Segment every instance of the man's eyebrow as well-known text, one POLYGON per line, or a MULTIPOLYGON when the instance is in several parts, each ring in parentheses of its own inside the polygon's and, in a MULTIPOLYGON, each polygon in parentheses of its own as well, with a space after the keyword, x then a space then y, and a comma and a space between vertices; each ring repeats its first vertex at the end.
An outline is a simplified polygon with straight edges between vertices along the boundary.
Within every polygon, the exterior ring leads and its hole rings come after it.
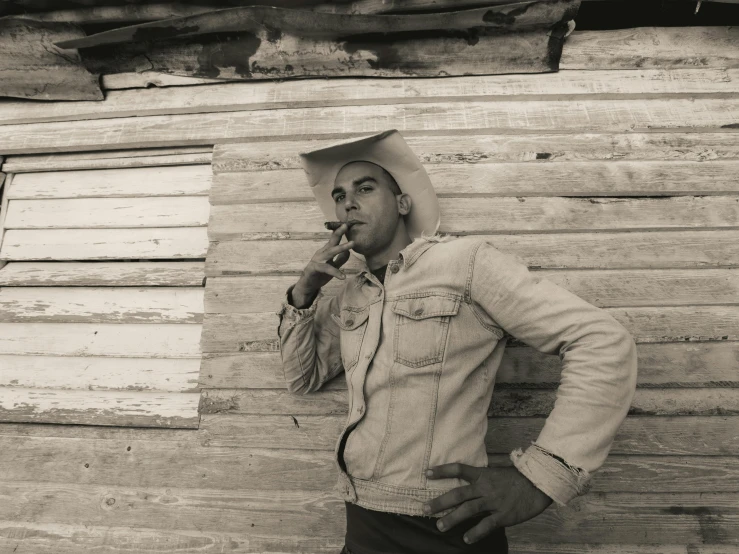
MULTIPOLYGON (((367 175, 354 179, 351 184, 355 187, 360 185, 368 181, 378 182, 371 176, 367 175)), ((331 193, 332 198, 336 193, 341 192, 345 192, 343 186, 339 186, 334 188, 331 193)))

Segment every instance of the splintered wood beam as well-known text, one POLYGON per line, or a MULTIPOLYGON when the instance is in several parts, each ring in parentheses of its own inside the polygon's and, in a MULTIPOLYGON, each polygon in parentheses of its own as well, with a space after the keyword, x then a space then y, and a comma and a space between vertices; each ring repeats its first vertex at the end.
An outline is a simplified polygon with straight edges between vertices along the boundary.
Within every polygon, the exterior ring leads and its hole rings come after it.
POLYGON ((232 7, 232 4, 220 4, 216 3, 197 5, 184 4, 176 3, 141 4, 137 5, 114 6, 104 5, 24 14, 23 17, 46 22, 65 22, 81 24, 123 23, 150 21, 191 16, 211 11, 232 7))
POLYGON ((74 24, 41 22, 19 17, 2 17, 0 23, 0 95, 39 100, 103 100, 103 94, 98 84, 98 76, 91 73, 83 66, 76 50, 60 48, 53 43, 63 40, 69 40, 85 36, 83 31, 74 24))
POLYGON ((58 41, 60 48, 85 48, 130 42, 145 42, 166 39, 178 39, 213 33, 239 32, 257 42, 257 48, 262 36, 270 42, 277 42, 285 35, 314 39, 319 38, 341 38, 382 34, 386 43, 394 33, 405 33, 453 31, 467 31, 471 29, 485 29, 500 32, 518 32, 535 29, 549 31, 553 25, 573 19, 579 7, 579 0, 533 0, 529 2, 439 13, 426 13, 409 15, 364 15, 323 13, 264 6, 239 7, 164 21, 157 21, 105 31, 85 37, 58 41))

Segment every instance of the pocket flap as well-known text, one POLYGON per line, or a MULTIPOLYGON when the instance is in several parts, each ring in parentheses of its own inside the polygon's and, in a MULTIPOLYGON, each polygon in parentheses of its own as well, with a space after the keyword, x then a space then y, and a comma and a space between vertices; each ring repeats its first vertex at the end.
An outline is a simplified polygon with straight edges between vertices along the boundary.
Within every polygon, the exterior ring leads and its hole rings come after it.
POLYGON ((396 300, 393 306, 393 311, 396 313, 412 319, 423 319, 432 317, 456 315, 458 313, 460 301, 459 297, 452 297, 436 295, 430 295, 421 297, 396 300))
POLYGON ((335 314, 330 315, 341 329, 349 331, 353 330, 365 323, 369 315, 369 307, 363 308, 346 308, 341 310, 340 317, 335 314))

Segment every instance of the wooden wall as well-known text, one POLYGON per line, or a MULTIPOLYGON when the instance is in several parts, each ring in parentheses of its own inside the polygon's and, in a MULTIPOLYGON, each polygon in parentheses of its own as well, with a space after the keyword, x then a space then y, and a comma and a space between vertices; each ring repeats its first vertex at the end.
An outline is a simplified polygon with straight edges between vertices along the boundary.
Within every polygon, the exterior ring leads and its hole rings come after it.
POLYGON ((0 421, 198 428, 198 382, 203 304, 205 233, 209 209, 207 197, 211 181, 210 165, 166 165, 192 153, 139 151, 114 158, 92 155, 11 157, 5 165, 11 172, 4 192, 0 257, 6 263, 0 273, 0 421))
MULTIPOLYGON (((185 88, 111 91, 105 103, 0 108, 0 117, 15 117, 0 134, 1 154, 217 144, 213 157, 201 366, 201 422, 198 430, 0 424, 0 549, 21 552, 339 552, 344 528, 343 504, 330 492, 335 476, 331 453, 346 414, 343 377, 330 382, 325 391, 303 397, 286 394, 277 353, 275 312, 284 291, 327 235, 298 165, 297 151, 342 139, 397 127, 426 165, 442 202, 442 232, 480 235, 616 317, 636 336, 639 358, 639 383, 632 408, 590 493, 565 508, 552 507, 530 522, 508 529, 513 554, 733 554, 739 547, 739 303, 739 198, 736 178, 739 154, 739 50, 731 47, 739 29, 712 28, 573 33, 558 74, 399 80, 311 80, 277 83, 233 83, 185 88)), ((509 451, 535 439, 551 406, 559 376, 559 360, 517 344, 507 351, 489 413, 488 451, 491 464, 506 464, 509 451)), ((2 170, 12 172, 12 155, 2 170)))

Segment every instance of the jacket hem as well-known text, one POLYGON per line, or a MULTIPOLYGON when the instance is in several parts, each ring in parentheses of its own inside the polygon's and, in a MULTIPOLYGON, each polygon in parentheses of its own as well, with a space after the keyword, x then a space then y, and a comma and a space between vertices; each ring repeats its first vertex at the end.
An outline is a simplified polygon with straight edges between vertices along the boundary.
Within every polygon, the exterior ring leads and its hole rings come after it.
MULTIPOLYGON (((453 489, 426 489, 398 486, 376 481, 354 478, 347 475, 350 484, 355 494, 350 498, 344 499, 367 509, 378 511, 415 516, 421 516, 439 518, 451 512, 453 508, 429 515, 422 510, 425 503, 453 489)), ((344 479, 340 479, 340 483, 344 483, 344 479)))

